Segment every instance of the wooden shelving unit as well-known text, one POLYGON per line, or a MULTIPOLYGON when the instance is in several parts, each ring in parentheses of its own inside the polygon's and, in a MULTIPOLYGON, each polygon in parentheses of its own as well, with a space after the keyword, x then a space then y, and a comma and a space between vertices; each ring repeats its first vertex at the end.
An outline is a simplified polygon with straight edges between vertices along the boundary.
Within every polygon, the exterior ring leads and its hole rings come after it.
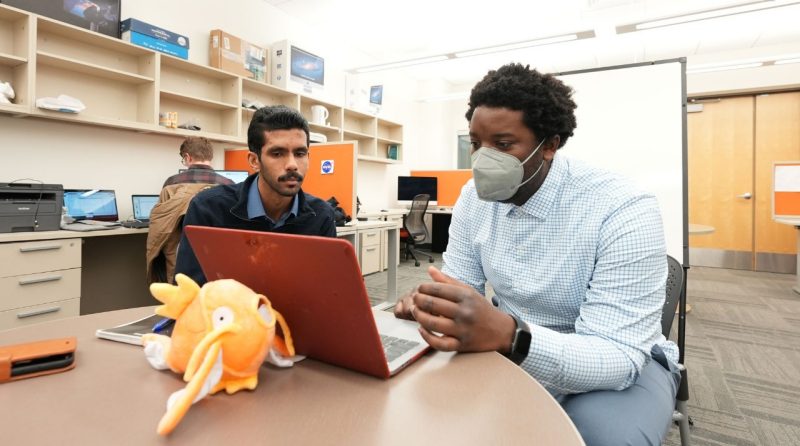
POLYGON ((243 99, 267 105, 283 104, 299 110, 309 122, 310 131, 323 134, 329 142, 352 140, 358 141, 359 160, 387 164, 402 162, 403 125, 328 102, 133 45, 123 41, 0 4, 0 81, 10 81, 17 94, 13 104, 0 104, 0 113, 124 129, 137 132, 182 136, 195 135, 240 146, 246 145, 247 128, 255 110, 243 107, 243 99), (82 113, 74 114, 38 109, 34 100, 43 97, 55 97, 63 93, 81 100, 87 107, 82 113), (178 112, 178 124, 191 123, 198 125, 202 130, 173 129, 159 126, 159 113, 178 112), (312 123, 313 106, 324 106, 330 113, 325 123, 312 123))

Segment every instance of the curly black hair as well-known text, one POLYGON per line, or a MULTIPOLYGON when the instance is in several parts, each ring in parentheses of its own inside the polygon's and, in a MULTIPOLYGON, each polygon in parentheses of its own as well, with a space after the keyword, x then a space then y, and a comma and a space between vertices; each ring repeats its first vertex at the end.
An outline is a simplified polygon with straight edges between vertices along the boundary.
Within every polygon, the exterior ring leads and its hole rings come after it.
POLYGON ((563 146, 576 128, 577 124, 574 112, 577 106, 571 97, 573 90, 551 74, 542 74, 528 65, 524 66, 518 63, 512 63, 491 71, 472 89, 466 119, 470 121, 477 106, 482 106, 523 111, 523 123, 539 137, 548 137, 558 134, 560 138, 559 148, 563 146))

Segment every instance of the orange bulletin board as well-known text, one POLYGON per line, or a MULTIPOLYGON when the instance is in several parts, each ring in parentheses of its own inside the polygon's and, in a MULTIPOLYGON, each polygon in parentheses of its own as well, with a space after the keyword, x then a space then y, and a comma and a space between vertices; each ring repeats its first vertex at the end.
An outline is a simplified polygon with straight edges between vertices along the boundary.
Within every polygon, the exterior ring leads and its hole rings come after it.
POLYGON ((789 162, 775 162, 773 169, 773 218, 790 217, 800 218, 800 161, 791 161, 789 162))
POLYGON ((306 177, 302 186, 303 190, 323 200, 327 200, 332 196, 336 197, 344 211, 354 219, 356 218, 356 181, 355 174, 357 155, 357 148, 355 143, 349 142, 336 143, 312 144, 309 153, 309 166, 306 177), (327 167, 323 170, 323 163, 329 162, 325 166, 332 166, 332 170, 327 167))
POLYGON ((251 174, 256 171, 250 167, 247 158, 249 151, 248 149, 225 149, 225 170, 246 170, 251 174))
POLYGON ((437 202, 439 206, 454 206, 460 194, 462 188, 467 181, 472 178, 472 169, 461 169, 459 170, 427 171, 417 170, 411 171, 410 175, 414 176, 437 177, 437 202))

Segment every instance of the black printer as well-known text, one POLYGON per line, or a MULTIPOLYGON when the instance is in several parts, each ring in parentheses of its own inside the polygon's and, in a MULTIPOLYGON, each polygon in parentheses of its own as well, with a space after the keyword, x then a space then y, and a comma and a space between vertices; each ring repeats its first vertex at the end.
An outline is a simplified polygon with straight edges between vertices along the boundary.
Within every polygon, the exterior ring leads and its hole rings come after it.
POLYGON ((0 233, 40 231, 59 231, 63 204, 63 186, 59 184, 42 184, 16 182, 12 183, 0 183, 0 233))

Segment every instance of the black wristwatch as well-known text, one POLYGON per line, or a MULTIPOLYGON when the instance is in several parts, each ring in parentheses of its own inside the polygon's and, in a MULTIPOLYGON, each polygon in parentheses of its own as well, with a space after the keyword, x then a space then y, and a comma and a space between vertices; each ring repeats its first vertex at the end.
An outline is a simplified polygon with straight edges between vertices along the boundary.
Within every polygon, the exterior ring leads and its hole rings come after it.
POLYGON ((514 314, 508 314, 515 320, 516 327, 509 352, 505 356, 516 364, 521 364, 528 355, 531 341, 531 334, 528 325, 522 320, 514 314))

